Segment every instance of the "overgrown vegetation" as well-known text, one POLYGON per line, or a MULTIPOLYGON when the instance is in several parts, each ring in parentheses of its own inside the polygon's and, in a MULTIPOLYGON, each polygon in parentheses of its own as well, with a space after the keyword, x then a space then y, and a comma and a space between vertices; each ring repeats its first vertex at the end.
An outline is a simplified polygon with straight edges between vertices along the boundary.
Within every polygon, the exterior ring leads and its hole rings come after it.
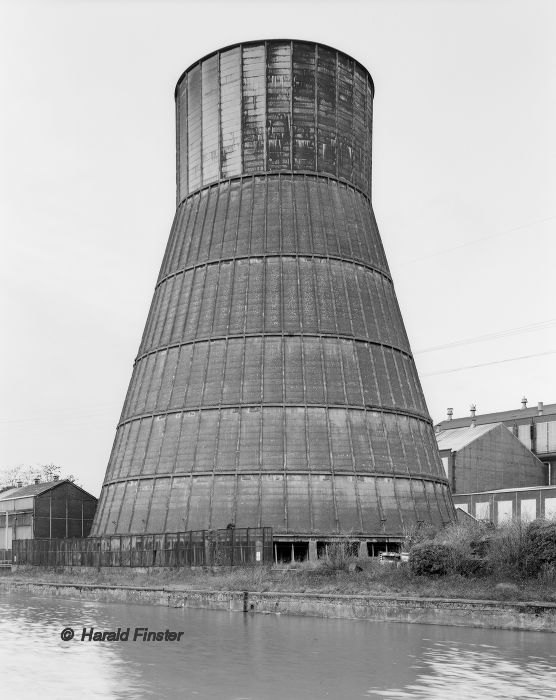
POLYGON ((469 577, 493 577, 497 579, 508 579, 514 583, 529 578, 539 578, 547 583, 556 582, 556 520, 537 520, 529 523, 513 520, 495 528, 490 523, 452 524, 439 531, 428 530, 420 539, 413 534, 408 538, 411 570, 416 575, 446 575, 455 573, 469 577))
POLYGON ((13 573, 11 578, 59 583, 81 583, 143 587, 159 587, 231 591, 279 591, 292 593, 367 594, 389 597, 400 596, 415 596, 431 598, 449 598, 519 600, 556 602, 556 521, 540 521, 530 523, 510 522, 498 528, 479 523, 469 525, 453 524, 441 530, 425 527, 407 533, 405 547, 410 553, 409 565, 382 565, 375 559, 361 559, 354 557, 349 545, 336 544, 329 546, 327 556, 315 562, 306 562, 276 567, 257 566, 247 567, 215 567, 211 569, 154 569, 143 573, 128 569, 78 570, 62 570, 28 567, 13 573))
POLYGON ((452 570, 452 549, 445 544, 432 542, 423 542, 417 544, 412 548, 410 558, 410 568, 412 572, 417 575, 446 575, 452 570))

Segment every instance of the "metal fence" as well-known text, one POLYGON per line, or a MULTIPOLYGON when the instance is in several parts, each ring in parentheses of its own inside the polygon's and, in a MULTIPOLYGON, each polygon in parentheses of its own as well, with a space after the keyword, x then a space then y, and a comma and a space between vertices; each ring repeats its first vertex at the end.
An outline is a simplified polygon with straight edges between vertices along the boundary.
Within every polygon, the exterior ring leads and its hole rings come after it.
POLYGON ((18 565, 112 567, 177 567, 200 566, 236 566, 273 563, 272 527, 195 531, 147 535, 112 536, 64 539, 40 539, 16 540, 12 542, 13 563, 18 565))

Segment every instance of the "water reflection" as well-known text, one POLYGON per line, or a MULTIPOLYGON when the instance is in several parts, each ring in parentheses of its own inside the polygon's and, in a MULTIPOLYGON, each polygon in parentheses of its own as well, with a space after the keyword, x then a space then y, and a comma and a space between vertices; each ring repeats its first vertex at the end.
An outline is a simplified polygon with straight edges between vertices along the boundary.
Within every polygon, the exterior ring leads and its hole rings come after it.
POLYGON ((545 698, 553 700, 556 696, 556 659, 553 635, 546 635, 544 648, 547 653, 544 657, 523 653, 527 646, 527 633, 514 633, 519 635, 523 644, 498 648, 490 644, 479 644, 462 641, 437 641, 427 638, 423 639, 424 646, 422 658, 410 666, 416 676, 415 681, 402 688, 381 689, 377 686, 367 691, 369 697, 406 698, 428 700, 439 698, 445 699, 448 691, 450 697, 464 700, 482 698, 545 698))
POLYGON ((375 697, 380 698, 556 698, 556 636, 549 634, 278 616, 112 604, 36 598, 1 594, 0 601, 1 697, 42 698, 205 698, 209 700, 259 700, 375 697), (141 626, 154 630, 185 631, 181 642, 61 642, 60 632, 67 625, 81 631, 84 626, 102 630, 141 626))

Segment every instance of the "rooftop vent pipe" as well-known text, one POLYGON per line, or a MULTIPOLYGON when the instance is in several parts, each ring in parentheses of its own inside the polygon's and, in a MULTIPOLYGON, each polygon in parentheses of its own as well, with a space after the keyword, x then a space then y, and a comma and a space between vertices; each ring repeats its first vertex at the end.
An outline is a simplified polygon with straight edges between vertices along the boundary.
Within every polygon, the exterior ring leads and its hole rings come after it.
POLYGON ((453 408, 447 408, 447 416, 448 420, 452 420, 453 418, 453 408))
POLYGON ((37 477, 34 479, 34 483, 37 484, 41 483, 40 482, 40 478, 38 477, 37 477))
POLYGON ((17 483, 17 487, 20 488, 24 485, 23 484, 22 481, 18 481, 17 483))
POLYGON ((538 415, 543 415, 543 402, 538 402, 538 415))
POLYGON ((476 405, 474 404, 473 403, 470 407, 470 414, 472 418, 475 418, 476 409, 476 405))
POLYGON ((527 407, 527 398, 525 397, 523 397, 521 401, 522 407, 522 409, 526 409, 527 407))

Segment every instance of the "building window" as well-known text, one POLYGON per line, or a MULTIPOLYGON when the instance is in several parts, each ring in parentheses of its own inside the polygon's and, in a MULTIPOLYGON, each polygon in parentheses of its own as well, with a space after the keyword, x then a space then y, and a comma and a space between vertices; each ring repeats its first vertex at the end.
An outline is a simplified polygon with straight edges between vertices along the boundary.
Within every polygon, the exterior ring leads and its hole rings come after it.
POLYGON ((536 499, 523 499, 520 503, 520 515, 522 521, 530 521, 536 519, 536 499))

